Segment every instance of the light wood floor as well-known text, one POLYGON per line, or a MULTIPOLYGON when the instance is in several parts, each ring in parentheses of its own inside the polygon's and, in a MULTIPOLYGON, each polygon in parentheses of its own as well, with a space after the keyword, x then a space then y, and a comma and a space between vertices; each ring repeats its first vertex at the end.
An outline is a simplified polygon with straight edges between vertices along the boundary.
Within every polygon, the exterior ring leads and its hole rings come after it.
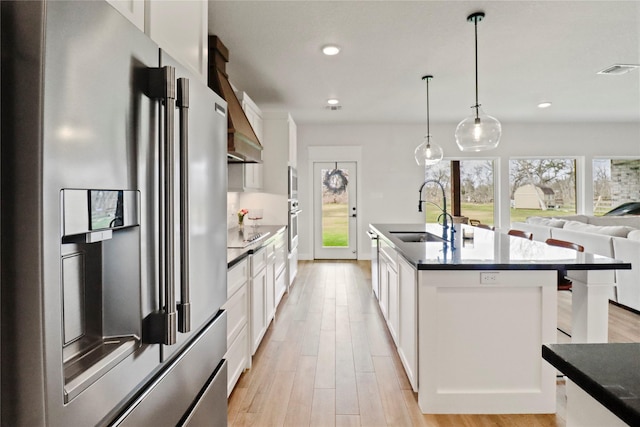
MULTIPOLYGON (((431 427, 486 426, 565 426, 564 414, 565 406, 563 381, 558 382, 558 414, 528 415, 422 415, 418 407, 417 395, 412 392, 393 344, 370 288, 370 262, 308 261, 300 263, 298 277, 290 293, 283 298, 276 316, 253 360, 253 367, 243 374, 229 399, 228 418, 230 426, 427 426, 431 427)), ((610 336, 612 342, 640 341, 640 316, 610 305, 610 336)), ((570 293, 562 292, 559 298, 559 321, 569 333, 570 293)), ((567 341, 566 337, 559 333, 558 342, 567 341)))

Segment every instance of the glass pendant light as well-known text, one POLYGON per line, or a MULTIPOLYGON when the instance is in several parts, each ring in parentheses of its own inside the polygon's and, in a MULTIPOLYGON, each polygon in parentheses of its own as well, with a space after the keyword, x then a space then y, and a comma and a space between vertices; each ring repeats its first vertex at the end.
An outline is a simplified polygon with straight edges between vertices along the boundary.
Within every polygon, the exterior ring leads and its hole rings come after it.
POLYGON ((478 102, 478 60, 477 25, 485 16, 484 12, 476 12, 467 17, 467 22, 473 22, 475 27, 475 71, 476 101, 475 105, 471 107, 474 111, 472 115, 459 123, 456 129, 455 134, 456 142, 461 151, 466 151, 473 152, 489 150, 497 147, 499 143, 501 135, 501 124, 497 119, 484 113, 480 107, 481 106, 478 102))
POLYGON ((434 165, 443 159, 443 149, 437 144, 431 142, 429 115, 429 80, 434 77, 431 75, 422 76, 422 80, 426 80, 427 94, 427 103, 426 101, 427 108, 426 119, 427 125, 426 134, 422 143, 416 147, 414 154, 417 165, 434 165))

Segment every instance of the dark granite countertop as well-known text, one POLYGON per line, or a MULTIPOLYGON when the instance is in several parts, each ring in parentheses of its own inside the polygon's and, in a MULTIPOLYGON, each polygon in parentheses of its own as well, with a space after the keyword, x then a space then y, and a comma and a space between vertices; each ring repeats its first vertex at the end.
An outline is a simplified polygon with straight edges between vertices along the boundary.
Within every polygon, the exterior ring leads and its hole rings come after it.
POLYGON ((442 236, 442 226, 435 224, 370 224, 369 228, 397 250, 407 261, 420 270, 530 270, 534 269, 547 270, 585 270, 630 269, 632 264, 606 257, 548 245, 542 242, 530 241, 526 239, 471 226, 455 224, 456 231, 453 251, 450 244, 439 242, 405 242, 396 237, 392 232, 429 232, 437 236, 442 236), (473 233, 473 239, 463 239, 463 234, 473 233))
POLYGON ((543 358, 565 375, 572 381, 626 423, 635 426, 640 426, 640 343, 605 343, 603 344, 563 344, 543 345, 542 350, 543 358))
MULTIPOLYGON (((250 230, 245 230, 245 232, 270 233, 264 238, 243 248, 227 248, 227 256, 228 268, 236 264, 250 254, 255 252, 270 242, 280 233, 286 230, 286 225, 262 225, 254 229, 252 226, 250 230)), ((228 241, 230 241, 241 231, 237 228, 233 228, 228 231, 228 241)))

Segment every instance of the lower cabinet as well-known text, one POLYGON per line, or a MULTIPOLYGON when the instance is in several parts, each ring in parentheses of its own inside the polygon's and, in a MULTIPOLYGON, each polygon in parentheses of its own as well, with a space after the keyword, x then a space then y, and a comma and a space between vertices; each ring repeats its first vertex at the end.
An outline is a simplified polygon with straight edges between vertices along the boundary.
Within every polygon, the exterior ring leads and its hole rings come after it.
POLYGON ((227 351, 225 357, 228 367, 227 390, 227 397, 231 394, 242 372, 251 367, 251 358, 257 350, 271 321, 275 317, 276 309, 287 287, 287 259, 285 239, 286 235, 284 231, 274 236, 262 247, 229 269, 227 275, 227 301, 223 306, 227 314, 227 351))
POLYGON ((267 249, 263 248, 251 255, 251 276, 250 285, 251 289, 250 300, 250 319, 251 355, 254 355, 266 331, 267 325, 267 313, 266 309, 267 289, 267 249))
POLYGON ((413 390, 417 392, 418 381, 417 362, 417 278, 417 270, 401 256, 397 252, 391 245, 381 239, 379 243, 379 303, 381 311, 386 321, 387 326, 395 344, 406 373, 413 390))
POLYGON ((251 362, 250 358, 249 327, 248 321, 249 315, 249 288, 248 283, 249 275, 248 270, 249 264, 248 259, 244 259, 227 271, 227 289, 228 297, 227 301, 223 306, 227 313, 227 351, 225 355, 227 362, 227 396, 229 396, 243 371, 249 368, 251 362))
POLYGON ((273 242, 267 246, 267 253, 266 280, 265 302, 266 324, 268 326, 270 322, 274 317, 276 308, 275 297, 275 246, 273 242))
POLYGON ((398 257, 399 309, 399 329, 398 352, 413 390, 417 392, 417 382, 418 378, 417 367, 417 320, 417 270, 402 257, 398 257))
POLYGON ((274 288, 275 296, 275 308, 277 308, 283 296, 287 289, 287 268, 288 258, 286 240, 286 234, 284 231, 278 235, 274 243, 275 263, 275 290, 274 288))
POLYGON ((388 271, 388 264, 381 254, 379 261, 379 284, 380 288, 379 293, 379 305, 383 316, 386 321, 388 318, 388 296, 389 292, 388 271))
POLYGON ((400 309, 398 275, 397 271, 390 266, 387 268, 388 282, 388 319, 387 319, 389 330, 394 341, 397 347, 399 344, 399 323, 400 309))

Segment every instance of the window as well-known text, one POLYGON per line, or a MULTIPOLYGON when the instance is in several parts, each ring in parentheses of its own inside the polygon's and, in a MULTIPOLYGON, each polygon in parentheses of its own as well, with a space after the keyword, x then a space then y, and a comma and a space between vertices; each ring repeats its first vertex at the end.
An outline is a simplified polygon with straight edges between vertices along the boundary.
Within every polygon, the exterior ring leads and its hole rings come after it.
MULTIPOLYGON (((433 179, 442 183, 445 188, 448 200, 447 211, 454 215, 467 217, 471 220, 476 220, 485 224, 494 225, 494 183, 493 160, 484 160, 461 160, 443 161, 433 166, 426 167, 425 174, 425 179, 433 179), (459 198, 453 194, 454 188, 458 188, 459 198), (452 173, 459 165, 459 174, 452 173), (459 206, 454 202, 459 199, 459 206)), ((427 185, 423 192, 423 198, 427 201, 426 208, 426 222, 435 222, 440 213, 438 209, 433 208, 431 204, 442 205, 442 194, 437 185, 427 185)))
POLYGON ((593 211, 595 215, 602 215, 614 208, 626 202, 635 202, 640 201, 640 159, 593 159, 593 191, 594 195, 593 204, 593 211))
POLYGON ((576 214, 576 181, 575 176, 576 164, 575 159, 556 158, 554 159, 511 159, 509 163, 510 179, 511 221, 525 221, 528 216, 559 216, 576 214))

